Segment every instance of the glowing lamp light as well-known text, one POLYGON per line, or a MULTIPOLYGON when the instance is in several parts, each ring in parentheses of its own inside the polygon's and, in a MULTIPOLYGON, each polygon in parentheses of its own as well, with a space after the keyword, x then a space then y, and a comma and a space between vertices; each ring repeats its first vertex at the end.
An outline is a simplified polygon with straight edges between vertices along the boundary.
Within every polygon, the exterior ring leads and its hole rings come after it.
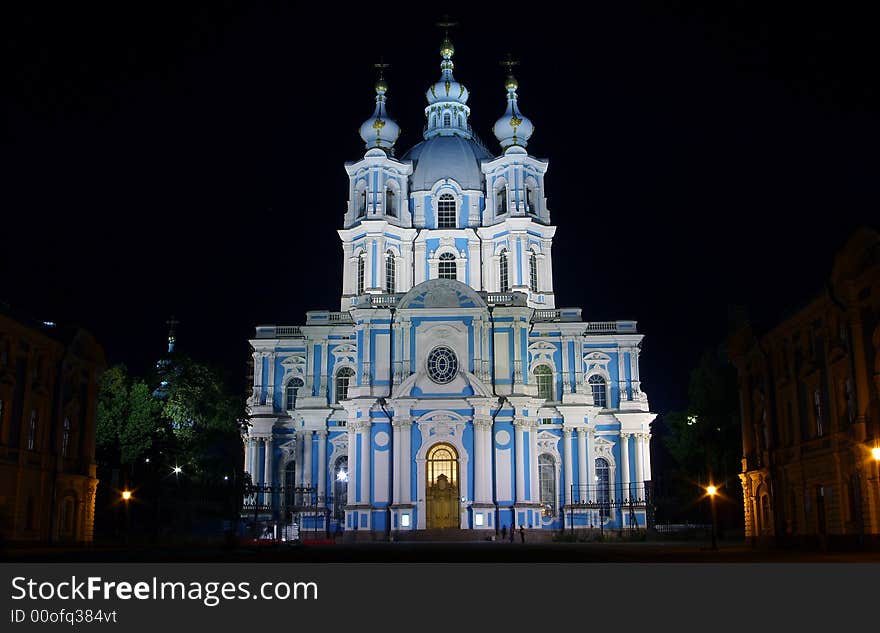
POLYGON ((872 456, 875 461, 880 461, 880 447, 874 447, 871 452, 872 456))
POLYGON ((182 468, 178 466, 173 467, 173 471, 175 474, 179 474, 182 472, 182 468))
POLYGON ((717 487, 713 485, 711 485, 706 488, 707 492, 710 496, 714 496, 717 492, 717 487))
POLYGON ((126 490, 122 492, 122 498, 124 501, 128 501, 131 499, 132 495, 131 491, 127 490, 126 490))
POLYGON ((347 482, 348 480, 348 475, 347 471, 341 469, 337 475, 337 480, 341 482, 347 482))

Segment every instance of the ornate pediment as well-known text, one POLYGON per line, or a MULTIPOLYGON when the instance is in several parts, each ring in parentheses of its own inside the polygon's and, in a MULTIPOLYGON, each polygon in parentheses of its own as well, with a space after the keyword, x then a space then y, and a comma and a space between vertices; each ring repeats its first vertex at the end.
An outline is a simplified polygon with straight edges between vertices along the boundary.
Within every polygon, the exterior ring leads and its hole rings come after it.
POLYGON ((591 352, 583 356, 583 360, 585 367, 585 374, 597 370, 607 373, 608 371, 608 365, 611 360, 610 356, 600 352, 591 352))
POLYGON ((348 343, 335 346, 330 352, 334 357, 336 363, 347 362, 353 365, 357 364, 357 349, 355 344, 348 343))
POLYGON ((444 412, 439 412, 423 416, 418 422, 418 426, 422 435, 423 439, 442 440, 445 438, 454 439, 460 439, 464 428, 464 421, 458 416, 444 412))
POLYGON ((542 431, 538 433, 537 438, 538 454, 544 452, 553 454, 558 460, 560 457, 558 450, 558 444, 561 438, 553 433, 546 431, 542 431))
POLYGON ((402 298, 398 306, 399 309, 426 308, 469 308, 484 307, 485 303, 473 289, 459 281, 448 279, 433 279, 417 285, 402 298))
POLYGON ((602 457, 607 459, 610 463, 614 463, 613 454, 613 449, 614 443, 598 436, 594 441, 593 446, 595 457, 602 457))
POLYGON ((529 345, 528 350, 530 357, 530 365, 540 361, 546 361, 552 364, 552 359, 553 355, 557 350, 556 346, 546 341, 539 341, 529 345))

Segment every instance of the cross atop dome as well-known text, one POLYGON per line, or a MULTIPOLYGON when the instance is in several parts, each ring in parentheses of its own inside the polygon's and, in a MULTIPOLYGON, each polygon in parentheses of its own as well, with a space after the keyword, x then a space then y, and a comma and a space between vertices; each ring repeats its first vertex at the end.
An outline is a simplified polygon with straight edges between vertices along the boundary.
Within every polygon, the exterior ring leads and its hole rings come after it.
POLYGON ((440 48, 441 60, 441 78, 426 90, 426 97, 429 105, 425 110, 427 124, 423 138, 427 139, 437 136, 459 136, 470 139, 473 135, 468 120, 470 110, 466 105, 469 94, 467 88, 453 77, 454 64, 452 60, 455 50, 449 36, 449 29, 458 24, 446 15, 435 24, 445 32, 440 48))

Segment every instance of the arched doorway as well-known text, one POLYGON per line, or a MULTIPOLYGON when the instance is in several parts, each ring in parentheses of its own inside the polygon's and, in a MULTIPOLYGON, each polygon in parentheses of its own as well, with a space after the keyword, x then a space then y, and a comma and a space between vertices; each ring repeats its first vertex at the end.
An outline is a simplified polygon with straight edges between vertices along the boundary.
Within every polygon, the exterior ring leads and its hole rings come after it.
POLYGON ((438 528, 459 528, 459 497, 458 454, 455 448, 448 444, 442 443, 434 446, 428 452, 426 462, 426 525, 427 529, 438 528))

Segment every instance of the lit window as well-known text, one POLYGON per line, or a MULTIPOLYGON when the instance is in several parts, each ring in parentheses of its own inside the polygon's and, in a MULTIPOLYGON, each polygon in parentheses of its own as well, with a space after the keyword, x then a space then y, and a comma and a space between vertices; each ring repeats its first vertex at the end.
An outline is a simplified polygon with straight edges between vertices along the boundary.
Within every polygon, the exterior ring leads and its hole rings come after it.
POLYGON ((609 472, 609 464, 607 460, 603 458, 598 458, 595 460, 596 494, 596 500, 600 505, 600 515, 604 518, 609 516, 610 489, 609 472))
POLYGON ((401 523, 401 527, 409 527, 410 525, 410 515, 408 514, 404 514, 400 516, 401 523))
POLYGON ((364 290, 365 266, 365 252, 361 251, 358 257, 357 272, 357 294, 359 295, 363 294, 364 290))
POLYGON ((554 458, 550 455, 546 454, 542 454, 539 459, 540 502, 542 506, 542 515, 551 517, 556 515, 556 471, 554 458))
POLYGON ((509 285, 509 272, 507 250, 503 249, 499 257, 499 268, 500 288, 500 292, 508 292, 510 288, 509 285))
POLYGON ((506 187, 501 187, 496 193, 496 214, 500 215, 507 213, 507 192, 506 187))
POLYGON ((450 279, 454 280, 457 279, 457 265, 455 260, 455 256, 450 253, 444 253, 439 256, 438 271, 438 277, 442 279, 450 279))
POLYGON ((387 188, 385 196, 385 214, 394 217, 397 215, 396 210, 395 194, 392 188, 387 188))
POLYGON ((335 394, 337 403, 347 399, 348 395, 348 391, 351 379, 355 375, 353 370, 348 367, 344 367, 337 372, 336 377, 336 385, 335 394))
POLYGON ((547 400, 554 400, 553 387, 553 373, 550 367, 544 365, 540 365, 534 369, 534 374, 537 385, 538 397, 547 400))
POLYGON ((456 206, 454 197, 450 194, 442 194, 439 198, 437 206, 438 214, 438 228, 456 228, 456 206))
POLYGON ((590 385, 595 406, 604 408, 607 406, 606 383, 605 378, 597 374, 595 374, 589 377, 588 384, 590 385))
POLYGON ((63 422, 62 447, 62 457, 67 457, 69 452, 70 430, 70 422, 69 418, 65 418, 63 422))
POLYGON ((532 292, 537 293, 538 291, 538 282, 537 261, 537 257, 535 252, 531 250, 530 259, 530 288, 532 292))
POLYGON ((287 383, 286 392, 286 410, 292 410, 296 408, 296 403, 299 389, 305 385, 302 379, 297 377, 292 379, 287 383))
POLYGON ((394 294, 396 285, 395 280, 395 260, 393 251, 389 250, 386 253, 386 292, 389 294, 394 294))

